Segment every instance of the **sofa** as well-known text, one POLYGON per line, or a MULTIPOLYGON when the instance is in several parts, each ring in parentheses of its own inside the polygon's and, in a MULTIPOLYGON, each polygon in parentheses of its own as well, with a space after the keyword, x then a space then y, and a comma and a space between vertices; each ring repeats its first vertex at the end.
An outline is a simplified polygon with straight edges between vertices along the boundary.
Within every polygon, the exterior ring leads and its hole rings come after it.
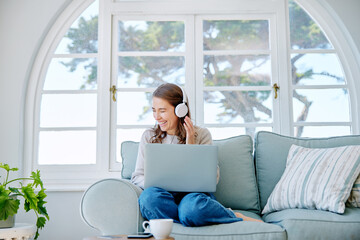
MULTIPOLYGON (((247 216, 263 220, 263 223, 253 222, 239 222, 199 227, 185 227, 180 224, 174 224, 171 236, 177 240, 194 239, 204 240, 209 239, 277 239, 360 239, 360 208, 346 206, 344 213, 340 214, 329 211, 303 208, 292 208, 261 214, 269 197, 285 171, 289 149, 293 144, 309 148, 331 148, 352 145, 360 145, 360 136, 356 135, 326 138, 297 138, 285 136, 270 132, 261 131, 257 133, 254 142, 250 136, 243 135, 221 140, 214 141, 214 145, 218 145, 218 155, 220 170, 220 178, 215 195, 218 201, 224 205, 247 216)), ((143 190, 132 184, 129 180, 134 169, 137 155, 138 143, 129 141, 123 143, 121 147, 121 154, 124 161, 120 179, 103 179, 90 186, 83 195, 80 205, 81 218, 90 226, 99 230, 101 235, 124 234, 131 234, 143 230, 141 225, 144 220, 139 210, 138 198, 143 190)))

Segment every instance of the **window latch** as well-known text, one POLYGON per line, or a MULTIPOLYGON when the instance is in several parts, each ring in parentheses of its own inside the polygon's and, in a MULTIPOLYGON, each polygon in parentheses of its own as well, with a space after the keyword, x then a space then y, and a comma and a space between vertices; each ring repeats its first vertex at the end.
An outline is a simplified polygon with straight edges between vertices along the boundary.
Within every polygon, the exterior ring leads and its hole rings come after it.
POLYGON ((274 98, 277 99, 278 95, 278 91, 280 88, 277 84, 276 82, 274 85, 273 83, 273 87, 275 94, 274 98))
POLYGON ((112 93, 112 99, 115 103, 116 101, 116 94, 117 90, 115 85, 113 85, 110 89, 110 90, 112 93))

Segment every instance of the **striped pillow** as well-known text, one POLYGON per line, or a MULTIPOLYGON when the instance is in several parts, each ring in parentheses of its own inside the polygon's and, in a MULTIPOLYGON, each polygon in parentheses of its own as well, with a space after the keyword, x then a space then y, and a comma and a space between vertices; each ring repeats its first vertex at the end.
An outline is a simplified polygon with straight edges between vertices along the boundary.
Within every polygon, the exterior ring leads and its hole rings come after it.
POLYGON ((347 202, 347 206, 352 207, 360 207, 360 175, 359 175, 352 188, 350 196, 347 202))
POLYGON ((360 172, 360 145, 339 147, 335 148, 305 148, 300 146, 292 145, 289 151, 285 170, 280 180, 275 187, 268 200, 262 212, 263 214, 284 209, 297 208, 326 210, 338 213, 344 213, 346 200, 349 198, 350 192, 356 179, 360 172))

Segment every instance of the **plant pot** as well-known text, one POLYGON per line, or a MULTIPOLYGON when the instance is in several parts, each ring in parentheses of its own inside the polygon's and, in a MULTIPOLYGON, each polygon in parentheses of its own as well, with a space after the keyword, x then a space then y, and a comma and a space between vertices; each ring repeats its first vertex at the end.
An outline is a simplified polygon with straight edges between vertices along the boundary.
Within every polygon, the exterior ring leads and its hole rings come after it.
POLYGON ((0 228, 10 228, 14 227, 15 223, 15 214, 14 216, 10 216, 6 219, 8 220, 1 220, 0 223, 0 228))

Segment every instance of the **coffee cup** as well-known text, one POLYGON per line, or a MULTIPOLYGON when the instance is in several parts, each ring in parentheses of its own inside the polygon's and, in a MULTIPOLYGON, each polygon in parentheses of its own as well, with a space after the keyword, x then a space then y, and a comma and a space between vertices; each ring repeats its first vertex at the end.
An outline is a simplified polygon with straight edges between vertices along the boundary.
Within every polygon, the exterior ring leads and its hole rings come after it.
POLYGON ((144 221, 143 224, 142 224, 145 231, 146 232, 151 232, 151 233, 155 238, 156 239, 164 239, 168 238, 171 233, 173 224, 173 219, 152 219, 149 221, 144 221))

